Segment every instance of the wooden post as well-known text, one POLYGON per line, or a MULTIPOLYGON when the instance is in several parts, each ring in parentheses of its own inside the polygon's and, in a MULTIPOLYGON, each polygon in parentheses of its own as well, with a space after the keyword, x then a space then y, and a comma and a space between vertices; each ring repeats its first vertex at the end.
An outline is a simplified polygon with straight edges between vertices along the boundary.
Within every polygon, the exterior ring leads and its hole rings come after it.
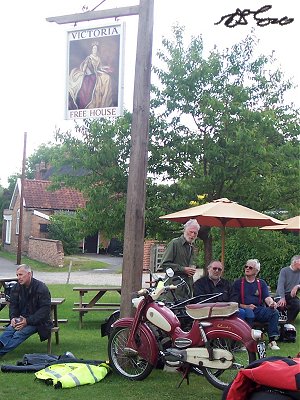
POLYGON ((126 210, 122 283, 121 312, 121 316, 127 316, 131 314, 132 310, 131 301, 132 293, 140 289, 142 283, 143 253, 145 222, 144 218, 146 193, 146 183, 148 156, 148 143, 150 104, 150 84, 152 53, 153 23, 153 0, 140 0, 140 7, 137 44, 133 106, 133 112, 131 132, 131 147, 126 210))
POLYGON ((71 260, 69 264, 68 270, 68 274, 66 284, 68 284, 70 279, 70 276, 72 268, 73 261, 71 260))
POLYGON ((19 233, 18 237, 17 258, 17 265, 21 265, 22 251, 22 246, 23 240, 22 242, 23 230, 23 212, 24 184, 25 178, 26 158, 26 150, 27 134, 25 131, 24 136, 23 156, 22 167, 21 183, 20 192, 20 196, 19 217, 19 233))

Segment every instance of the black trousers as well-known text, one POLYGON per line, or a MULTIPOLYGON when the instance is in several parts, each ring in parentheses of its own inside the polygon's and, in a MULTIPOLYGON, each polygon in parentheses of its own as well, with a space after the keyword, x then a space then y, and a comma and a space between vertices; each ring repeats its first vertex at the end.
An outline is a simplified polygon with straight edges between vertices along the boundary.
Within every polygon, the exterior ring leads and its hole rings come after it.
POLYGON ((285 296, 286 301, 287 305, 287 313, 288 323, 294 322, 297 316, 300 311, 300 299, 296 296, 297 297, 293 297, 289 294, 291 293, 286 293, 285 296))

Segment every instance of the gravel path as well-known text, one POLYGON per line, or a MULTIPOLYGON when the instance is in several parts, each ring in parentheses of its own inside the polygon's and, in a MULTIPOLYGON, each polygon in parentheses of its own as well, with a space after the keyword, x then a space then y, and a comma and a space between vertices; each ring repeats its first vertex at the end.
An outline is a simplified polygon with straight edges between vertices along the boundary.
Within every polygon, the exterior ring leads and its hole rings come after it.
MULTIPOLYGON (((68 283, 74 285, 95 285, 104 286, 108 285, 115 286, 121 286, 122 278, 121 267, 122 269, 122 258, 117 257, 101 256, 97 255, 94 259, 108 263, 108 269, 97 269, 71 272, 68 280, 68 272, 47 272, 33 271, 33 276, 47 284, 64 284, 68 283)), ((0 277, 14 277, 16 270, 16 264, 12 262, 0 257, 0 277)), ((149 273, 145 272, 143 275, 143 287, 147 285, 146 281, 149 281, 149 273)), ((197 274, 193 280, 197 279, 201 274, 203 270, 197 270, 197 274)), ((90 259, 92 256, 88 255, 90 259)))

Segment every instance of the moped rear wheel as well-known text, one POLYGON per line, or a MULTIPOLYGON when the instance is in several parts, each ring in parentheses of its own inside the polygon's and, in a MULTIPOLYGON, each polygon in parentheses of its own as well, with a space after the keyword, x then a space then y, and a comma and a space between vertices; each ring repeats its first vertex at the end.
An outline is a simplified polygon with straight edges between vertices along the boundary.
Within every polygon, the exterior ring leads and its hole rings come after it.
POLYGON ((209 340, 210 346, 214 349, 224 349, 230 351, 234 357, 232 366, 229 368, 224 370, 220 369, 207 368, 205 367, 201 368, 203 374, 210 383, 215 387, 223 391, 233 380, 236 376, 240 369, 245 368, 248 364, 256 359, 256 353, 250 352, 245 348, 243 343, 239 341, 235 341, 229 338, 217 338, 209 340))
MULTIPOLYGON (((138 352, 130 351, 126 346, 130 330, 128 327, 114 328, 109 336, 108 349, 110 365, 115 372, 131 380, 143 380, 150 374, 154 367, 145 359, 138 354, 138 352)), ((137 329, 137 341, 143 342, 143 346, 150 350, 150 344, 145 334, 141 331, 137 329)))

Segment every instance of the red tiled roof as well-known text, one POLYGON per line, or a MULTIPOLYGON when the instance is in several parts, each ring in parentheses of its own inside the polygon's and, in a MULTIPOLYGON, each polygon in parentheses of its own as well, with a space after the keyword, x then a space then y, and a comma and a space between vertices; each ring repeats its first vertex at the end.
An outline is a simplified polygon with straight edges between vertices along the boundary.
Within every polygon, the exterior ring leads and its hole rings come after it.
POLYGON ((74 189, 67 188, 63 188, 55 191, 51 191, 47 190, 51 183, 50 181, 36 180, 25 180, 24 185, 23 194, 26 208, 46 209, 63 210, 75 210, 79 208, 85 208, 86 202, 82 194, 78 191, 74 189))

